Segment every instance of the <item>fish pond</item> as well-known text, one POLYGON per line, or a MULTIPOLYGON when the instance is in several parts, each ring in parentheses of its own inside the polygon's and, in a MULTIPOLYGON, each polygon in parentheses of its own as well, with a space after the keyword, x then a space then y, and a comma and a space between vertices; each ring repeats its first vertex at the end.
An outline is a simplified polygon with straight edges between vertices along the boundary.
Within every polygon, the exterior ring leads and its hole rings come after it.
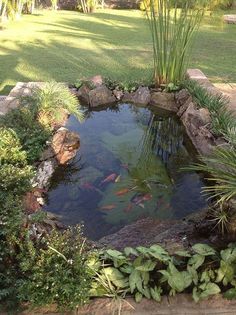
POLYGON ((45 209, 60 216, 63 223, 73 225, 83 222, 85 234, 90 239, 97 240, 106 235, 114 233, 124 226, 143 218, 150 217, 165 220, 180 219, 201 209, 206 205, 206 201, 201 194, 201 188, 203 184, 203 176, 194 172, 183 172, 182 168, 195 160, 196 155, 185 133, 184 128, 176 117, 166 113, 156 108, 145 108, 128 104, 120 104, 94 111, 85 110, 85 119, 84 123, 79 123, 75 117, 71 116, 67 123, 67 129, 80 133, 81 145, 75 158, 69 165, 58 167, 52 179, 45 209))

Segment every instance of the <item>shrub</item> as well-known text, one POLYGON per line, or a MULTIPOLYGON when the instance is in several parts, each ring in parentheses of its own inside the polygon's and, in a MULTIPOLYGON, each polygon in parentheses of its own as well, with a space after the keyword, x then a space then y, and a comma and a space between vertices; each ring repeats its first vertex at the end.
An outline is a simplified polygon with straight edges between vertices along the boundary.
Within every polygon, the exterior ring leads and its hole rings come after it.
POLYGON ((25 151, 23 151, 19 140, 14 130, 5 128, 1 127, 3 128, 0 128, 0 165, 7 164, 12 164, 25 166, 27 162, 26 161, 27 156, 25 151))
POLYGON ((54 230, 51 235, 46 238, 39 248, 28 239, 24 243, 20 242, 19 245, 21 252, 18 258, 20 262, 20 269, 22 273, 22 279, 18 284, 19 292, 18 296, 23 301, 28 301, 36 306, 45 305, 56 303, 59 307, 63 307, 67 309, 72 309, 87 302, 88 301, 91 278, 89 269, 86 265, 87 251, 87 246, 81 232, 81 228, 77 226, 76 228, 69 228, 62 233, 54 230))
POLYGON ((14 109, 12 110, 0 120, 0 125, 13 130, 17 136, 21 145, 22 149, 26 152, 28 162, 31 163, 38 160, 44 148, 45 148, 46 142, 52 133, 52 129, 48 126, 44 126, 37 121, 37 112, 34 106, 32 104, 29 106, 23 106, 20 108, 14 109))
POLYGON ((64 84, 53 82, 49 82, 40 87, 33 89, 32 96, 28 98, 28 102, 35 104, 38 116, 39 121, 40 121, 45 125, 51 125, 56 122, 61 122, 65 113, 65 111, 76 116, 80 120, 82 121, 83 115, 79 108, 78 99, 70 91, 64 84))

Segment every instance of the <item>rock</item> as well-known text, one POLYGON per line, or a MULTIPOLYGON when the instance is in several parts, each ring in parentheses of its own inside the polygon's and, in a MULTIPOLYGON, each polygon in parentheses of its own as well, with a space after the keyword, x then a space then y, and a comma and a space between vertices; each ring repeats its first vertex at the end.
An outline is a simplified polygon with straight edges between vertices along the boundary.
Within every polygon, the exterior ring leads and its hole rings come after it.
POLYGON ((151 98, 150 105, 157 106, 163 109, 176 113, 178 110, 178 108, 175 99, 174 93, 160 92, 155 92, 151 93, 151 98))
POLYGON ((207 155, 211 154, 215 144, 214 138, 212 134, 206 126, 211 123, 211 119, 210 114, 208 110, 203 108, 199 109, 191 102, 186 111, 182 114, 181 120, 185 126, 186 132, 194 145, 199 154, 203 155, 207 155))
POLYGON ((177 94, 176 92, 175 97, 176 103, 179 108, 185 104, 188 103, 192 102, 192 97, 188 90, 187 89, 184 89, 180 90, 177 94))
POLYGON ((113 90, 113 93, 117 100, 119 101, 123 98, 124 94, 122 91, 118 90, 114 89, 116 90, 113 90))
POLYGON ((111 104, 117 101, 115 97, 109 89, 104 85, 101 86, 99 86, 89 92, 89 103, 91 107, 95 107, 105 105, 111 104))
POLYGON ((58 163, 58 164, 63 165, 67 163, 73 158, 74 158, 80 146, 80 138, 78 134, 73 132, 68 131, 67 129, 62 127, 63 128, 58 129, 58 130, 53 137, 52 140, 51 146, 55 154, 55 157, 58 163))
POLYGON ((56 160, 55 159, 51 159, 46 161, 41 162, 37 170, 37 174, 36 175, 32 181, 32 186, 37 188, 42 189, 48 188, 50 181, 51 178, 57 166, 56 160))
POLYGON ((77 92, 77 96, 81 102, 81 103, 85 105, 89 105, 89 95, 90 89, 87 85, 83 84, 79 89, 77 92))
POLYGON ((211 123, 211 116, 209 110, 205 108, 202 108, 198 109, 194 103, 190 103, 182 118, 182 121, 185 122, 186 120, 187 124, 189 122, 195 126, 197 128, 199 128, 206 125, 211 123))
POLYGON ((127 92, 124 94, 123 101, 126 102, 142 105, 147 106, 150 102, 151 96, 150 91, 148 87, 144 87, 140 86, 135 92, 131 93, 127 93, 127 92))
POLYGON ((27 192, 23 199, 23 206, 27 214, 31 214, 36 212, 37 211, 41 209, 41 206, 39 202, 37 197, 35 196, 33 191, 29 192, 27 192))
POLYGON ((97 75, 95 76, 94 76, 88 79, 88 80, 91 84, 92 85, 95 87, 97 87, 102 86, 104 82, 103 83, 103 79, 101 75, 97 75))

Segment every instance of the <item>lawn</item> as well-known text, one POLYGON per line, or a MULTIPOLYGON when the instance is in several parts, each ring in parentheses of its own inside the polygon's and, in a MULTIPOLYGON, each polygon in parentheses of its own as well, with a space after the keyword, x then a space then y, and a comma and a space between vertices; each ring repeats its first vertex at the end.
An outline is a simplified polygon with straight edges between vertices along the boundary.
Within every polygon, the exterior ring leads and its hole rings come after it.
MULTIPOLYGON (((62 11, 55 12, 51 11, 40 11, 38 15, 24 16, 20 21, 9 23, 6 28, 0 31, 0 94, 6 94, 17 81, 39 81, 52 80, 74 82, 79 78, 99 74, 123 81, 148 80, 152 74, 152 45, 147 23, 143 14, 139 11, 104 10, 90 15, 84 15, 76 12, 62 11)), ((197 40, 189 66, 200 68, 214 80, 236 82, 236 25, 227 25, 223 23, 221 18, 217 17, 207 17, 197 36, 197 40)))

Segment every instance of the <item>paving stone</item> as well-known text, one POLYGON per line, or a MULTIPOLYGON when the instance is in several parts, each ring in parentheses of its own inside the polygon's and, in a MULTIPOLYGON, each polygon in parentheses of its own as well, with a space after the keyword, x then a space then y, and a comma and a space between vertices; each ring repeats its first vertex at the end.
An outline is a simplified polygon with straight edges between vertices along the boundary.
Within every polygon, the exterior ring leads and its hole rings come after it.
POLYGON ((236 15, 234 14, 230 15, 224 15, 224 21, 229 24, 236 24, 236 15))

